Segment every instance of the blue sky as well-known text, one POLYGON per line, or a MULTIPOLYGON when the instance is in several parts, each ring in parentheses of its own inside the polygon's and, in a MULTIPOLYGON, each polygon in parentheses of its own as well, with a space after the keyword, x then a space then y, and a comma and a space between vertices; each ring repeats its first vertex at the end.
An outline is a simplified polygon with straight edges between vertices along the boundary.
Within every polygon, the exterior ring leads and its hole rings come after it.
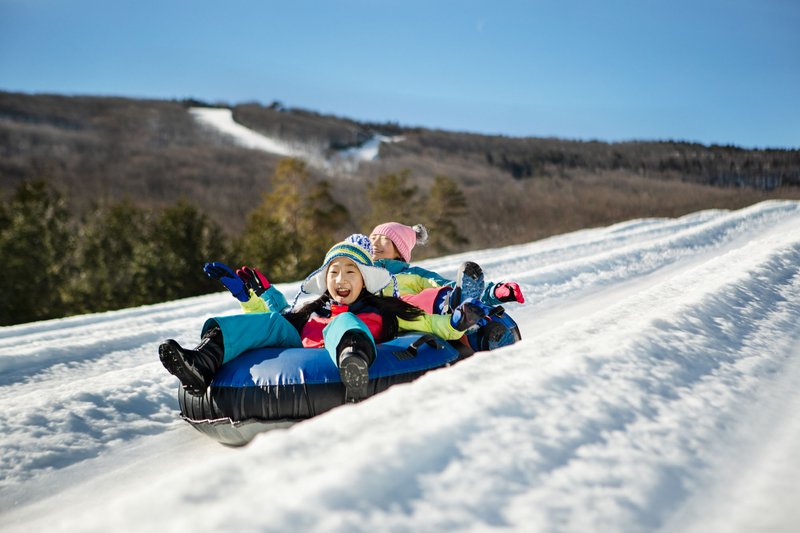
POLYGON ((756 147, 800 148, 800 3, 796 0, 541 0, 519 1, 353 0, 262 2, 187 0, 0 0, 0 90, 161 98, 191 98, 228 103, 280 101, 286 105, 357 119, 480 133, 615 141, 636 139, 677 140, 756 147))

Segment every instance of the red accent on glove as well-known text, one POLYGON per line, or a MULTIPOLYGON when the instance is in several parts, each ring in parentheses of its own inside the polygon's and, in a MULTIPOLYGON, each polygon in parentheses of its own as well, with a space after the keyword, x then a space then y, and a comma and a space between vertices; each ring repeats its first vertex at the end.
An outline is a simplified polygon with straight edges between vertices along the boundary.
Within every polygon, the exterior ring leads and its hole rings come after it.
POLYGON ((257 269, 247 266, 243 266, 236 270, 236 275, 251 289, 259 296, 269 289, 271 285, 266 276, 257 269))
POLYGON ((265 289, 269 289, 271 285, 271 284, 264 274, 257 269, 253 268, 252 270, 259 280, 261 286, 265 289))

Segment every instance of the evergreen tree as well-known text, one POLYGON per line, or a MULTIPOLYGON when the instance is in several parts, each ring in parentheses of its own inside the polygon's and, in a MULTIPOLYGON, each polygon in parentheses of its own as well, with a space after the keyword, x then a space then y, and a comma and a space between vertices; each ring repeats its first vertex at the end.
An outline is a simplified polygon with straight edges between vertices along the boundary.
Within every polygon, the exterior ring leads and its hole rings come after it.
POLYGON ((236 244, 236 267, 239 263, 260 269, 275 281, 283 281, 291 279, 284 270, 282 260, 290 254, 291 244, 284 232, 283 228, 273 215, 269 206, 265 200, 261 205, 248 214, 246 224, 241 237, 236 244))
POLYGON ((370 210, 363 222, 363 227, 371 229, 377 225, 385 222, 392 221, 409 224, 417 223, 419 218, 418 203, 418 187, 409 184, 410 170, 405 170, 380 176, 374 182, 367 185, 367 196, 370 203, 370 210))
POLYGON ((0 233, 1 233, 10 227, 11 221, 11 217, 9 211, 10 208, 4 203, 0 203, 0 233))
POLYGON ((262 269, 274 280, 281 281, 300 279, 318 267, 326 251, 335 240, 336 233, 350 217, 347 210, 333 198, 327 180, 313 183, 305 163, 301 160, 290 158, 281 161, 272 177, 273 191, 265 195, 262 202, 248 217, 245 229, 237 247, 240 258, 244 263, 262 269))
POLYGON ((64 266, 68 261, 71 244, 68 215, 62 195, 42 181, 22 183, 18 186, 8 205, 4 205, 0 219, 0 256, 3 260, 3 274, 0 278, 0 326, 64 316, 63 301, 64 266))
POLYGON ((228 254, 221 228, 198 210, 196 206, 186 201, 180 201, 175 205, 168 207, 152 219, 145 232, 146 242, 135 248, 133 277, 134 299, 141 304, 164 301, 207 293, 218 289, 203 272, 203 264, 212 260, 228 261, 228 254))
POLYGON ((78 235, 68 290, 69 306, 79 313, 128 307, 142 302, 138 295, 142 292, 134 283, 136 268, 135 259, 142 248, 146 246, 148 214, 127 200, 112 205, 95 208, 86 218, 78 231, 78 235))
POLYGON ((344 206, 335 201, 332 195, 330 183, 324 180, 315 184, 310 190, 306 198, 302 209, 303 219, 306 223, 303 230, 306 236, 298 262, 301 275, 305 275, 319 267, 328 249, 333 245, 336 240, 335 234, 349 219, 349 212, 344 206))
POLYGON ((451 253, 460 249, 470 241, 459 230, 459 219, 465 217, 468 212, 466 197, 453 179, 446 176, 436 176, 423 207, 423 218, 427 223, 429 234, 428 250, 430 255, 451 253))
POLYGON ((80 313, 103 311, 153 303, 211 292, 218 289, 203 273, 202 265, 209 260, 227 260, 222 231, 192 204, 182 201, 158 213, 138 208, 126 200, 107 207, 97 208, 87 217, 80 229, 66 297, 71 308, 80 313))

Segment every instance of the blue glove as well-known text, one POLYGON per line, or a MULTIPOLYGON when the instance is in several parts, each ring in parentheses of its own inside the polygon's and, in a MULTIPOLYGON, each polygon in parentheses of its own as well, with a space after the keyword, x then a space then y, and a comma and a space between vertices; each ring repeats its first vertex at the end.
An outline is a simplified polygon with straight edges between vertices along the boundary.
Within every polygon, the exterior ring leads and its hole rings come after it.
POLYGON ((451 318, 450 323, 453 328, 460 331, 465 331, 476 325, 483 326, 490 320, 487 316, 491 308, 474 298, 470 298, 461 303, 454 311, 451 318))
POLYGON ((220 281, 232 294, 236 298, 242 302, 247 302, 249 299, 249 293, 243 281, 231 269, 221 262, 212 262, 204 264, 204 271, 210 278, 220 281))

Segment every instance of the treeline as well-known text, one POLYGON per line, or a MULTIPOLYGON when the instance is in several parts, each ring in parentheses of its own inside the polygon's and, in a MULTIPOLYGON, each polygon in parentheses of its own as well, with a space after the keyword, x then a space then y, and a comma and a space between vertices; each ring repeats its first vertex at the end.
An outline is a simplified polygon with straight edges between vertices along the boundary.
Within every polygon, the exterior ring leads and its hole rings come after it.
POLYGON ((162 208, 141 208, 126 200, 95 206, 77 220, 66 208, 67 197, 45 181, 24 181, 0 207, 0 256, 2 260, 0 326, 86 313, 132 307, 219 291, 222 287, 208 280, 201 267, 206 261, 221 260, 233 266, 247 264, 260 268, 275 282, 298 280, 317 268, 330 245, 344 236, 345 228, 357 222, 365 232, 378 223, 393 220, 410 224, 423 222, 431 231, 430 253, 446 253, 455 245, 468 242, 459 229, 459 221, 467 213, 465 196, 452 179, 439 175, 427 192, 411 185, 409 171, 379 176, 365 193, 370 206, 361 217, 355 217, 332 197, 328 181, 313 181, 304 162, 296 159, 282 160, 271 179, 272 189, 248 215, 246 228, 239 236, 231 237, 196 205, 184 199, 162 208))
POLYGON ((708 147, 686 143, 672 143, 665 145, 656 145, 652 143, 623 143, 612 145, 598 143, 596 147, 585 145, 578 149, 565 144, 558 148, 531 147, 527 151, 499 152, 486 151, 486 159, 489 164, 496 165, 510 173, 516 179, 562 175, 571 170, 589 169, 593 172, 622 170, 641 175, 662 178, 677 178, 713 186, 730 187, 749 187, 761 190, 772 190, 784 186, 800 186, 800 150, 772 150, 748 151, 733 147, 718 146, 708 147))
POLYGON ((800 149, 745 149, 734 146, 706 145, 674 141, 653 142, 637 141, 612 143, 595 141, 578 141, 550 138, 515 138, 425 130, 418 130, 415 135, 406 134, 409 141, 390 148, 395 153, 407 151, 415 155, 440 158, 444 155, 469 159, 476 165, 484 165, 501 170, 518 180, 534 178, 563 177, 579 172, 600 173, 610 171, 620 171, 648 178, 663 179, 671 178, 713 186, 732 187, 748 187, 760 190, 768 190, 788 186, 800 186, 800 149))

